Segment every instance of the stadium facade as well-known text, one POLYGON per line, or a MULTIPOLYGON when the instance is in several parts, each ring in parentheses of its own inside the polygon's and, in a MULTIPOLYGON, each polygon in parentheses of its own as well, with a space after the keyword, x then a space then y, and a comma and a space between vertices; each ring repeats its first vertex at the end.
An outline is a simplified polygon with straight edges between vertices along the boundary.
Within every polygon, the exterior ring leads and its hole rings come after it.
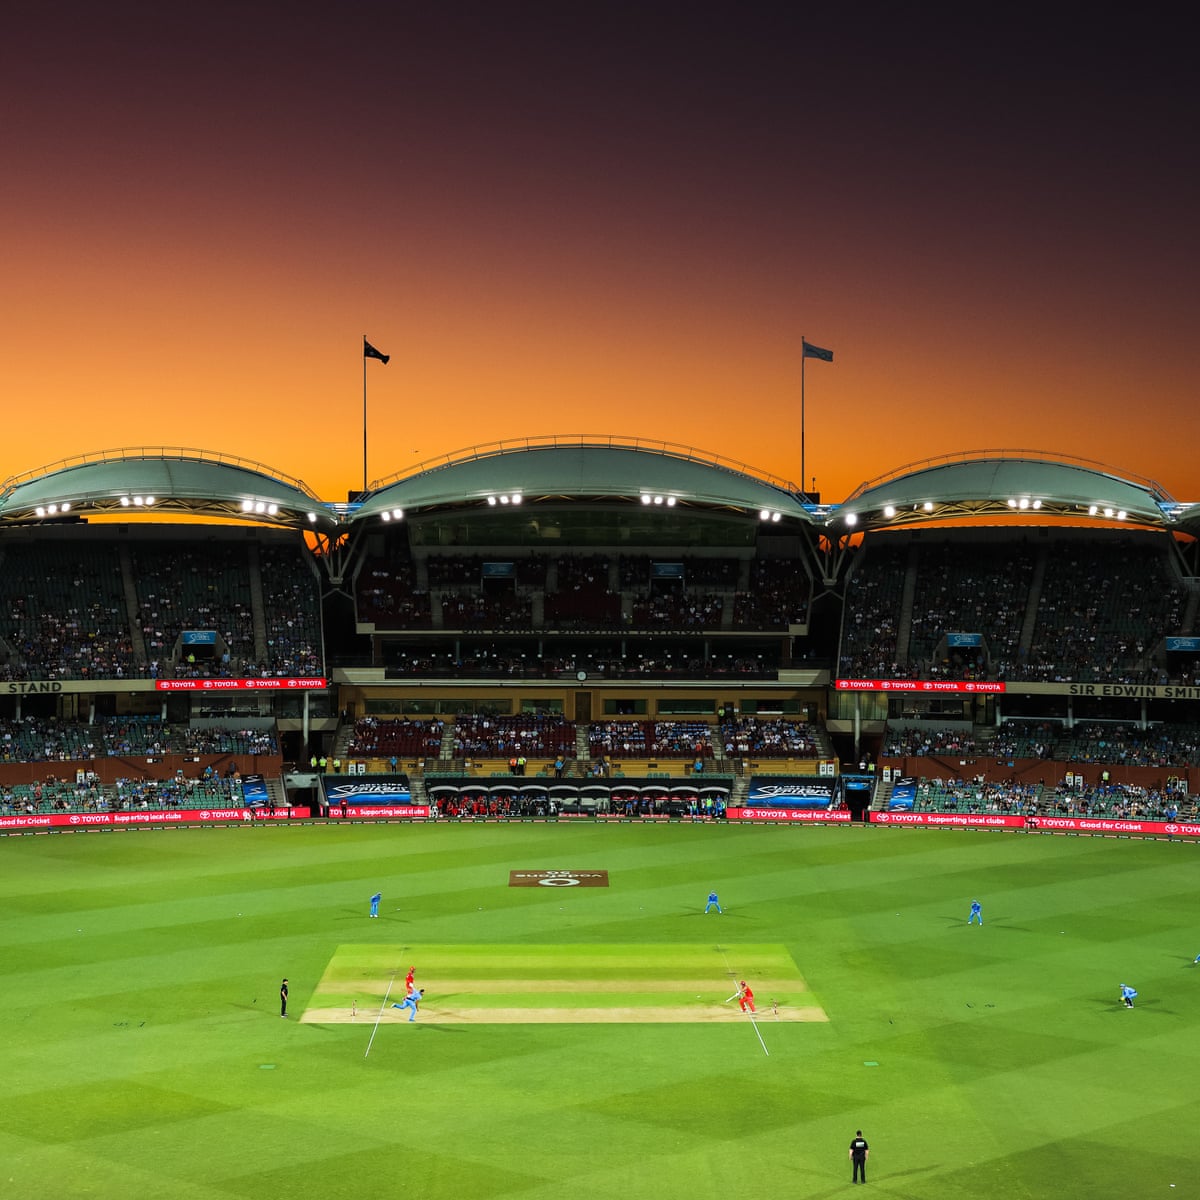
POLYGON ((918 463, 862 485, 841 503, 820 503, 787 480, 686 447, 631 438, 586 436, 519 439, 470 449, 376 482, 344 503, 319 499, 303 482, 255 462, 205 451, 147 447, 79 457, 8 479, 0 492, 0 716, 37 712, 73 721, 124 713, 188 722, 260 721, 284 734, 282 758, 303 762, 319 750, 334 754, 338 730, 361 718, 445 719, 554 713, 578 725, 643 720, 714 722, 727 711, 808 722, 830 735, 828 757, 844 764, 875 759, 885 728, 924 721, 992 729, 1009 717, 1055 722, 1116 721, 1141 729, 1196 723, 1200 711, 1199 564, 1200 504, 1177 501, 1152 481, 1081 460, 1026 451, 987 451, 918 463))

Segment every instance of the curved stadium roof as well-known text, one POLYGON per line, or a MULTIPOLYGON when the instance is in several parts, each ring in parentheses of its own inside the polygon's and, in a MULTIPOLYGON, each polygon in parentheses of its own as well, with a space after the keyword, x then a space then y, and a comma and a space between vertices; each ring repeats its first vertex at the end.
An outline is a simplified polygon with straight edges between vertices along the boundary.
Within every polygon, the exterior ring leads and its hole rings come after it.
POLYGON ((581 435, 496 442, 451 454, 375 484, 359 504, 322 502, 303 482, 247 459, 195 449, 139 448, 106 451, 62 461, 12 478, 0 486, 0 525, 93 515, 148 516, 162 512, 325 531, 340 523, 385 520, 400 509, 406 513, 513 501, 607 501, 672 505, 758 515, 764 511, 838 533, 984 517, 1039 516, 1179 529, 1200 538, 1200 504, 1179 504, 1155 482, 1082 459, 1027 450, 985 450, 921 461, 861 485, 842 504, 810 505, 794 484, 741 464, 676 444, 606 436, 581 435))
POLYGON ((7 480, 0 489, 0 524, 96 514, 121 515, 168 512, 303 527, 329 526, 337 517, 305 484, 252 461, 195 449, 165 448, 138 448, 107 451, 63 461, 7 480))
POLYGON ((625 500, 629 502, 729 509, 757 515, 765 511, 810 522, 811 517, 794 485, 697 450, 666 443, 580 435, 573 438, 532 439, 488 444, 418 467, 413 473, 376 483, 352 519, 381 519, 397 510, 409 513, 435 508, 468 504, 510 503, 515 495, 524 503, 556 499, 587 500, 625 500))
POLYGON ((830 524, 865 529, 986 516, 1040 515, 1099 521, 1120 521, 1158 527, 1184 527, 1196 518, 1198 506, 1181 505, 1152 480, 1116 474, 1112 469, 1087 460, 1047 456, 1038 451, 1014 450, 1006 451, 981 451, 912 464, 888 476, 862 484, 846 501, 830 510, 830 524))

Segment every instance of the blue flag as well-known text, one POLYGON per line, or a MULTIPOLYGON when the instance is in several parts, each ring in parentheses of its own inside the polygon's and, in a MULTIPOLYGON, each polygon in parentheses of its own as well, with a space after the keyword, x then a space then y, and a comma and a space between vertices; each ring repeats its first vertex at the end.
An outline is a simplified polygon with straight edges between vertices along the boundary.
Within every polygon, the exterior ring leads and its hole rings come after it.
POLYGON ((364 357, 378 359, 386 365, 388 363, 390 356, 381 352, 370 344, 364 337, 363 345, 364 347, 364 357))
POLYGON ((827 362, 832 362, 834 357, 832 351, 808 343, 802 339, 802 356, 805 358, 815 358, 827 362))

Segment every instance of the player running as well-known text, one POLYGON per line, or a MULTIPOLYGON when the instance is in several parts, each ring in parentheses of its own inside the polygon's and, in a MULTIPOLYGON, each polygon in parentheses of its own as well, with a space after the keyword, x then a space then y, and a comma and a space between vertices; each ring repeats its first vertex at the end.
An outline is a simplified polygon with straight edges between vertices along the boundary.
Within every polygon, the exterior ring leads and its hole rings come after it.
POLYGON ((754 994, 749 984, 743 979, 739 984, 738 998, 739 1006, 742 1012, 756 1013, 756 1009, 754 1001, 754 994))
POLYGON ((415 1020, 420 1002, 423 997, 423 989, 413 989, 406 997, 404 1001, 400 1003, 393 1003, 392 1007, 402 1010, 406 1008, 411 1009, 410 1017, 408 1019, 410 1023, 415 1020))

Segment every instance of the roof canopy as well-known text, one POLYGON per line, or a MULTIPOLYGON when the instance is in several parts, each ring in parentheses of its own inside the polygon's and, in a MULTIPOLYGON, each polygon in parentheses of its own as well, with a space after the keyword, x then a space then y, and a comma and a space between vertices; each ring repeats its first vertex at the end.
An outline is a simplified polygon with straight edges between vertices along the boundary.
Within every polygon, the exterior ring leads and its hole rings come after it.
POLYGON ((65 461, 9 479, 0 490, 0 524, 99 514, 124 515, 178 513, 296 527, 328 527, 336 521, 335 514, 300 481, 288 478, 258 463, 201 450, 170 448, 140 448, 109 451, 65 461))
POLYGON ((389 519, 395 515, 449 506, 530 504, 548 500, 613 500, 638 504, 730 509, 756 515, 767 513, 775 520, 787 517, 809 522, 813 519, 793 485, 778 479, 750 473, 750 469, 682 446, 625 439, 584 436, 489 444, 422 466, 409 475, 377 483, 351 518, 356 521, 389 519))
POLYGON ((304 483, 251 460, 197 449, 139 448, 106 451, 62 461, 9 479, 0 488, 0 525, 105 514, 127 517, 173 513, 327 532, 337 525, 382 522, 425 511, 575 501, 717 510, 773 521, 790 520, 838 533, 985 517, 1064 517, 1079 522, 1117 522, 1184 531, 1200 538, 1200 504, 1180 504, 1152 480, 1118 472, 1096 462, 1026 450, 985 450, 925 460, 863 484, 842 504, 811 505, 794 484, 719 457, 674 444, 608 436, 581 435, 498 442, 457 452, 374 484, 358 504, 323 503, 304 483))
POLYGON ((1124 477, 1097 463, 1044 456, 1035 451, 984 451, 916 464, 889 476, 863 484, 843 503, 830 509, 828 523, 841 531, 958 520, 982 516, 1052 516, 1104 522, 1120 522, 1164 528, 1183 527, 1189 513, 1195 518, 1197 506, 1180 505, 1152 480, 1124 477))

